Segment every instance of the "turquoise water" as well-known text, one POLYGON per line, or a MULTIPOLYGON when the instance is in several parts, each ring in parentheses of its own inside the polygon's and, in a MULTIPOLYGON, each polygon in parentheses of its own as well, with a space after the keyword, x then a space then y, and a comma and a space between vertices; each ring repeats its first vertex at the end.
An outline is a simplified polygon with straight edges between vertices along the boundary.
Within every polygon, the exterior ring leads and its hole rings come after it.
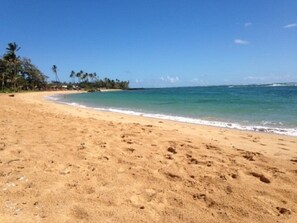
POLYGON ((134 91, 106 92, 84 93, 59 96, 58 100, 63 103, 80 106, 92 107, 101 110, 106 110, 130 114, 147 116, 186 122, 249 130, 273 132, 290 135, 297 135, 297 86, 262 85, 262 86, 257 85, 255 86, 223 86, 201 87, 168 88, 154 89, 149 89, 134 91))

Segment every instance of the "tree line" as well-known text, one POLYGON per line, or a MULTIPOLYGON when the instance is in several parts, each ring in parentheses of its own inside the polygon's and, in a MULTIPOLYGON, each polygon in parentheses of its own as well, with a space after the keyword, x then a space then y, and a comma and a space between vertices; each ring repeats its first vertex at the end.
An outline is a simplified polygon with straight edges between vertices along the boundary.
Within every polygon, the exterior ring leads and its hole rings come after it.
POLYGON ((21 49, 15 42, 13 43, 9 43, 6 49, 6 51, 2 58, 0 58, 0 75, 1 89, 2 91, 9 90, 17 91, 20 90, 40 90, 46 88, 47 82, 48 77, 41 72, 31 61, 30 59, 17 56, 17 52, 21 49))
POLYGON ((66 84, 68 89, 96 89, 100 88, 117 89, 129 89, 129 81, 121 81, 117 79, 113 80, 108 78, 99 79, 99 78, 96 72, 92 73, 85 72, 81 70, 77 72, 73 71, 72 70, 69 76, 72 82, 60 82, 58 75, 58 67, 55 65, 52 66, 52 70, 55 76, 55 80, 51 82, 48 82, 48 76, 44 75, 28 58, 22 58, 16 54, 21 49, 15 42, 9 43, 4 54, 0 59, 0 82, 2 91, 9 91, 32 90, 47 90, 53 88, 61 88, 66 84))
POLYGON ((72 70, 69 77, 72 79, 72 83, 75 84, 77 83, 79 87, 86 88, 96 89, 100 88, 115 89, 128 89, 129 87, 129 81, 121 81, 118 79, 115 80, 107 78, 100 79, 97 74, 96 72, 92 73, 85 72, 81 70, 77 72, 73 71, 72 70))

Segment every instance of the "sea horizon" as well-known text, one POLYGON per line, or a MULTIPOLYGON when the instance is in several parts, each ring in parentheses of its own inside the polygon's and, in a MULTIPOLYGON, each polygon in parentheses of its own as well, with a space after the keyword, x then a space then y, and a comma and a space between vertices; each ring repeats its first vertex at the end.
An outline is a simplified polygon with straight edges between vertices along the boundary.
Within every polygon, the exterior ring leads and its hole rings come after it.
POLYGON ((201 87, 215 87, 234 86, 259 86, 276 87, 297 86, 297 82, 269 82, 267 83, 258 83, 240 84, 222 84, 196 85, 175 86, 171 86, 155 87, 132 87, 125 90, 136 89, 153 89, 172 88, 182 88, 201 87))

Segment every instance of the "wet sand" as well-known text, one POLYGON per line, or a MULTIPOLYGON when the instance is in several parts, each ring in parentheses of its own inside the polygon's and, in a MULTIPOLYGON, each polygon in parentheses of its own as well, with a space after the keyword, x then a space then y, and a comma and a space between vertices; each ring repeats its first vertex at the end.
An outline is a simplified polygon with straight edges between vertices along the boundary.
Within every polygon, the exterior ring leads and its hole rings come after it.
POLYGON ((0 222, 221 222, 297 222, 297 138, 273 134, 249 132, 213 127, 195 125, 86 109, 45 101, 44 96, 59 92, 17 93, 13 98, 6 94, 0 94, 0 222))

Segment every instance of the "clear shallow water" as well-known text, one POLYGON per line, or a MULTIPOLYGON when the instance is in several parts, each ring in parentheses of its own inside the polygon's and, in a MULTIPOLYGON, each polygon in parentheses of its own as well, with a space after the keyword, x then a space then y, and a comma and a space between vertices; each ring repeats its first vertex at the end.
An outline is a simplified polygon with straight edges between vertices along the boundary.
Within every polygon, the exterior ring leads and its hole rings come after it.
POLYGON ((130 114, 147 116, 192 123, 249 130, 271 132, 290 135, 297 136, 297 86, 263 85, 259 86, 223 86, 201 87, 168 88, 156 89, 148 89, 136 91, 104 92, 73 94, 54 97, 60 102, 78 106, 82 106, 91 107, 100 110, 105 110, 130 114))

